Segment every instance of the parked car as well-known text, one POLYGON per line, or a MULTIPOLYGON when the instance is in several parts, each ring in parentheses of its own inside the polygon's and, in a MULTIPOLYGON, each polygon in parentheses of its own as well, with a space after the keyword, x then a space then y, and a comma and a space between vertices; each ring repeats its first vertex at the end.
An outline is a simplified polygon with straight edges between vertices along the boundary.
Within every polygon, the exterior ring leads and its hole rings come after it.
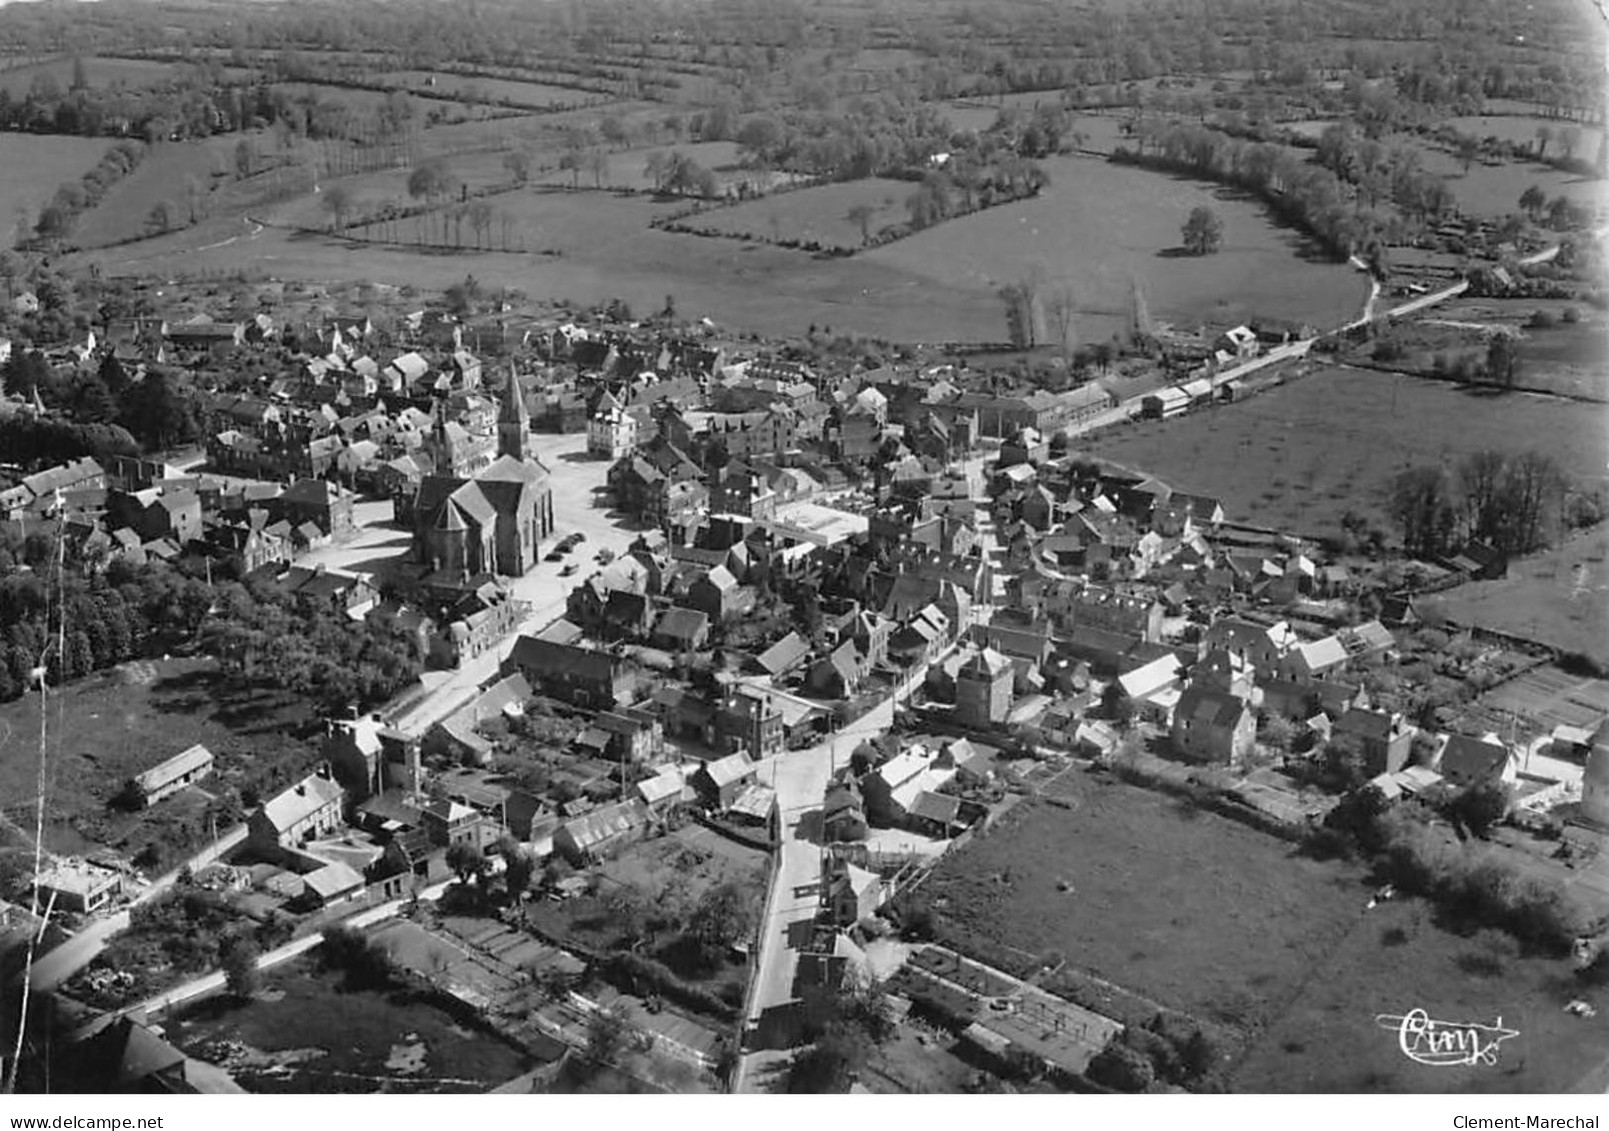
POLYGON ((565 565, 560 571, 561 576, 568 577, 578 572, 578 567, 576 563, 572 562, 565 565))

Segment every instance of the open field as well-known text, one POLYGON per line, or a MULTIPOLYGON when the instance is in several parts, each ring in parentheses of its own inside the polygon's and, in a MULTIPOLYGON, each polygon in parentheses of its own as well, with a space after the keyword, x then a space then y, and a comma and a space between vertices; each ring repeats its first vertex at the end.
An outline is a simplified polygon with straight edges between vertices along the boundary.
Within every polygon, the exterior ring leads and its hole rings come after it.
MULTIPOLYGON (((207 804, 245 774, 268 775, 278 766, 282 781, 312 765, 312 752, 289 731, 306 716, 273 692, 236 697, 215 684, 216 666, 209 660, 135 662, 76 682, 51 695, 48 720, 46 849, 70 853, 101 843, 132 856, 153 843, 167 863, 177 854, 170 849, 208 839, 207 804), (198 742, 207 745, 218 758, 213 776, 149 809, 131 814, 110 805, 129 778, 198 742)), ((39 701, 35 694, 0 707, 0 799, 4 800, 0 842, 9 847, 31 842, 33 812, 37 794, 39 701)))
POLYGON ((598 193, 510 193, 494 202, 522 225, 521 246, 560 255, 502 253, 422 254, 405 247, 352 249, 346 242, 269 230, 249 237, 239 219, 219 220, 137 245, 72 258, 73 267, 96 263, 109 274, 235 271, 249 265, 280 279, 374 280, 441 290, 473 272, 483 284, 515 286, 534 296, 597 302, 619 297, 638 309, 657 309, 671 293, 684 314, 770 335, 800 334, 808 324, 901 341, 1001 341, 1006 329, 996 290, 1041 264, 1052 284, 1070 272, 1078 277, 1078 338, 1101 341, 1127 325, 1131 278, 1141 278, 1154 317, 1183 324, 1206 320, 1235 322, 1255 313, 1339 324, 1360 311, 1368 287, 1362 275, 1347 267, 1305 260, 1299 235, 1272 227, 1256 204, 1218 197, 1208 186, 1086 158, 1049 161, 1055 184, 1040 198, 971 215, 861 255, 825 261, 805 252, 649 230, 648 219, 676 205, 598 193), (1211 201, 1227 222, 1226 250, 1200 259, 1166 256, 1191 205, 1211 201), (1145 207, 1124 207, 1131 198, 1146 200, 1145 207))
POLYGON ((1260 314, 1331 326, 1355 317, 1368 293, 1367 281, 1353 269, 1304 256, 1306 241, 1296 232, 1275 228, 1257 203, 1198 182, 1087 158, 1054 158, 1043 162, 1052 183, 1039 197, 974 213, 869 252, 863 258, 921 276, 954 281, 989 295, 1038 266, 1053 286, 1071 280, 1079 312, 1076 334, 1083 341, 1103 340, 1128 327, 1132 280, 1143 283, 1153 317, 1187 326, 1206 321, 1232 324, 1260 314), (1224 220, 1224 243, 1217 255, 1198 257, 1182 255, 1180 228, 1193 206, 1210 205, 1224 220))
POLYGON ((592 105, 604 101, 603 96, 593 92, 541 83, 424 71, 400 71, 386 74, 383 81, 396 83, 405 89, 417 91, 427 90, 437 95, 451 94, 476 100, 488 99, 515 106, 535 108, 562 106, 592 105))
POLYGON ((1073 803, 1073 811, 1041 804, 1019 806, 998 828, 945 858, 923 889, 944 924, 940 935, 965 952, 968 935, 1036 956, 1056 948, 1078 967, 1202 1019, 1249 1029, 1267 1021, 1361 913, 1368 894, 1360 871, 1296 857, 1289 845, 1210 813, 1185 814, 1167 797, 1105 779, 1069 773, 1050 792, 1073 803))
POLYGON ((15 233, 10 225, 25 210, 31 219, 63 183, 75 182, 95 165, 115 142, 107 139, 33 135, 7 132, 0 134, 0 201, 7 206, 6 227, 0 234, 0 246, 11 246, 15 233))
MULTIPOLYGON (((1556 139, 1549 144, 1550 152, 1559 151, 1557 136, 1564 125, 1558 122, 1551 122, 1525 115, 1492 114, 1488 115, 1446 118, 1440 123, 1479 140, 1494 137, 1506 142, 1534 145, 1537 141, 1538 128, 1548 128, 1556 139)), ((1589 159, 1595 154, 1601 131, 1590 128, 1581 128, 1581 142, 1576 146, 1575 155, 1589 159)))
MULTIPOLYGON (((133 88, 166 84, 182 71, 182 65, 154 60, 105 58, 90 56, 83 59, 85 75, 91 88, 107 88, 120 85, 133 88)), ((15 99, 25 97, 38 76, 47 74, 63 91, 69 87, 73 79, 73 64, 69 58, 64 58, 0 70, 0 87, 15 99)))
POLYGON ((322 971, 316 953, 271 970, 259 998, 242 1006, 226 996, 211 998, 177 1014, 166 1025, 166 1038, 191 1055, 223 1066, 247 1091, 259 1093, 349 1093, 353 1092, 482 1093, 534 1067, 530 1060, 496 1037, 470 1027, 436 1002, 411 990, 349 990, 342 987, 340 975, 322 971))
POLYGON ((1391 478, 1409 467, 1450 463, 1473 451, 1489 448, 1516 451, 1539 447, 1555 457, 1563 469, 1591 490, 1605 486, 1606 422, 1602 413, 1568 401, 1528 394, 1497 395, 1440 381, 1366 370, 1324 368, 1234 404, 1199 410, 1179 419, 1120 425, 1080 444, 1081 451, 1159 476, 1175 488, 1220 497, 1230 518, 1311 535, 1338 532, 1341 515, 1351 509, 1389 528, 1383 507, 1391 478))
POLYGON ((83 215, 74 229, 71 242, 85 248, 101 247, 145 234, 150 213, 159 202, 168 202, 176 224, 188 221, 188 194, 192 183, 208 189, 232 170, 232 154, 240 138, 229 134, 198 142, 160 143, 148 149, 138 169, 112 187, 97 207, 83 215))
POLYGON ((1232 1088, 1248 1092, 1564 1092, 1581 1090, 1585 1078, 1603 1065, 1609 1045, 1609 1012, 1602 991, 1590 993, 1563 961, 1523 954, 1510 938, 1487 930, 1461 936, 1438 927, 1431 909, 1418 900, 1381 904, 1336 942, 1321 970, 1307 980, 1233 1071, 1232 1088), (1502 1025, 1519 1033, 1500 1046, 1496 1065, 1426 1066, 1410 1062, 1399 1049, 1397 1035, 1374 1022, 1379 1014, 1399 1016, 1414 1008, 1423 1008, 1432 1019, 1502 1025), (1578 996, 1596 1001, 1598 1017, 1581 1019, 1564 1012, 1564 1005, 1578 996))
POLYGON ((1510 562, 1507 578, 1469 583, 1438 595, 1437 599, 1455 621, 1514 634, 1568 651, 1581 652, 1609 665, 1609 565, 1605 565, 1609 547, 1609 531, 1600 528, 1577 537, 1547 553, 1510 562))
POLYGON ((1102 778, 1069 774, 1051 788, 1072 810, 1041 804, 1020 807, 1000 827, 947 858, 923 889, 940 917, 940 932, 964 949, 968 938, 1036 955, 1055 948, 1078 966, 1174 1008, 1234 1028, 1242 1045, 1228 1072, 1234 1091, 1557 1091, 1571 1088, 1604 1060, 1605 1013, 1588 1022, 1562 1013, 1562 1004, 1583 992, 1564 961, 1527 956, 1505 935, 1448 931, 1427 904, 1409 899, 1366 910, 1370 887, 1357 866, 1297 857, 1288 844, 1212 814, 1190 810, 1172 799, 1102 778), (1400 1014, 1417 1007, 1442 1020, 1493 1023, 1499 1015, 1522 1035, 1503 1047, 1497 1067, 1451 1068, 1418 1067, 1401 1056, 1394 1034, 1377 1026, 1376 1014, 1400 1014))
POLYGON ((1498 217, 1519 212, 1518 198, 1532 185, 1539 187, 1549 199, 1562 195, 1591 207, 1602 205, 1609 199, 1609 182, 1578 176, 1541 163, 1527 162, 1506 162, 1498 165, 1472 164, 1466 174, 1460 161, 1454 154, 1439 149, 1423 148, 1422 169, 1446 178, 1460 211, 1468 215, 1498 217))
POLYGON ((874 237, 883 227, 907 221, 905 201, 915 189, 910 183, 891 179, 872 178, 809 188, 752 201, 689 218, 685 223, 698 228, 712 228, 733 236, 774 241, 789 240, 818 243, 825 247, 857 249, 864 243, 860 225, 847 217, 850 209, 863 205, 874 210, 867 227, 874 237))

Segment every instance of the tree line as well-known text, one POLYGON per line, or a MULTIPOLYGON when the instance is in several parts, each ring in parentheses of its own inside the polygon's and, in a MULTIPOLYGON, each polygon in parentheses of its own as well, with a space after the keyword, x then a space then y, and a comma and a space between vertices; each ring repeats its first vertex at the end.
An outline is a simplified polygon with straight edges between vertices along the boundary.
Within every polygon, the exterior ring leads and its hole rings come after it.
POLYGON ((1600 517, 1600 503, 1578 492, 1552 455, 1536 450, 1512 453, 1488 449, 1469 454, 1451 470, 1438 466, 1415 467, 1399 474, 1393 481, 1389 501, 1389 513, 1402 532, 1407 552, 1427 559, 1444 556, 1469 540, 1481 541, 1508 555, 1523 554, 1547 547, 1565 526, 1589 525, 1600 517))

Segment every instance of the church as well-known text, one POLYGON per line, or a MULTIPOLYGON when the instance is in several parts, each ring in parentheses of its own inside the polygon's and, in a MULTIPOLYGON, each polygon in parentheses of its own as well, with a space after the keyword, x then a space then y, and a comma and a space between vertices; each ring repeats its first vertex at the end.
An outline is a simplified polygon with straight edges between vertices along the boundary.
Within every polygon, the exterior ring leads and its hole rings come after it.
POLYGON ((413 504, 414 547, 417 558, 433 572, 471 577, 486 573, 514 577, 524 575, 540 561, 540 543, 554 533, 553 499, 548 469, 536 457, 528 410, 515 373, 511 372, 496 422, 496 458, 470 472, 466 463, 449 458, 436 463, 437 473, 423 479, 413 504))

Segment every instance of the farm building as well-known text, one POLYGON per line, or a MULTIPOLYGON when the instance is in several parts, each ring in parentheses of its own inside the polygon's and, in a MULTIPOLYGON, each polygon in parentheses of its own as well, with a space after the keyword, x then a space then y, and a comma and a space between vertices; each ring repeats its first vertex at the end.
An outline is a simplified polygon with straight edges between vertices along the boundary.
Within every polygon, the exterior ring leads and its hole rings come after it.
POLYGON ((203 745, 197 744, 134 777, 129 784, 129 794, 142 807, 149 807, 210 774, 214 763, 213 754, 203 745))

